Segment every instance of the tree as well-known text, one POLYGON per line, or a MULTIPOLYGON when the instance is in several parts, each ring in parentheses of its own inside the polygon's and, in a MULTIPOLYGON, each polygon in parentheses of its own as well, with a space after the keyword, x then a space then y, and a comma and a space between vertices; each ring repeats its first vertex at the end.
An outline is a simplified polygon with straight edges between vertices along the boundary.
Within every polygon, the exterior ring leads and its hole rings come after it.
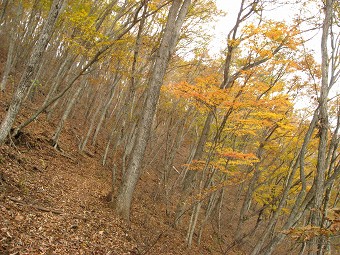
MULTIPOLYGON (((330 0, 322 3, 324 14, 322 31, 321 46, 322 59, 321 64, 321 79, 315 88, 319 88, 317 104, 307 130, 304 136, 304 141, 291 165, 289 174, 286 178, 282 194, 281 194, 278 208, 268 222, 261 238, 252 252, 253 255, 258 254, 272 254, 274 248, 287 236, 283 233, 290 233, 289 229, 302 230, 303 233, 307 233, 307 237, 302 242, 300 252, 304 253, 307 246, 310 254, 324 254, 325 250, 324 233, 327 233, 325 226, 326 210, 329 202, 330 188, 338 177, 340 173, 338 157, 338 152, 339 140, 334 137, 338 137, 339 127, 338 116, 340 112, 335 111, 335 125, 332 129, 329 124, 329 115, 330 111, 328 94, 330 89, 338 78, 337 64, 338 60, 335 56, 334 46, 336 40, 334 36, 331 24, 334 17, 334 6, 335 2, 330 0), (277 236, 268 239, 270 232, 274 230, 277 221, 285 203, 287 202, 290 190, 297 185, 301 185, 299 192, 290 203, 292 204, 288 214, 284 219, 282 228, 277 230, 277 236), (317 149, 312 150, 312 154, 315 158, 314 167, 315 174, 313 180, 307 179, 305 166, 307 158, 307 152, 312 143, 316 139, 317 143, 317 149), (330 37, 333 51, 329 56, 328 46, 330 37), (304 216, 307 223, 299 222, 304 216), (299 178, 294 182, 294 178, 299 172, 299 178), (329 136, 329 130, 332 130, 330 137, 329 136), (311 236, 306 232, 310 230, 311 236), (311 213, 307 210, 312 208, 311 213), (306 226, 303 224, 312 224, 306 226), (296 227, 302 224, 302 227, 296 227)), ((312 73, 311 69, 307 71, 312 73)))
POLYGON ((191 0, 174 0, 169 11, 167 22, 164 30, 164 34, 161 43, 157 52, 155 63, 153 67, 152 74, 149 83, 149 87, 147 93, 147 97, 142 114, 141 120, 136 135, 136 142, 132 150, 131 155, 132 155, 125 173, 124 174, 122 183, 117 196, 115 204, 117 212, 120 216, 127 220, 129 220, 131 204, 134 190, 140 175, 141 168, 141 164, 145 151, 147 143, 149 137, 156 108, 160 93, 160 90, 169 60, 175 49, 176 44, 180 35, 180 30, 191 3, 191 0))
MULTIPOLYGON (((119 41, 138 23, 140 19, 138 15, 141 9, 145 5, 145 1, 138 4, 131 4, 132 6, 128 3, 120 8, 110 28, 106 31, 107 35, 98 38, 104 39, 95 44, 97 36, 90 37, 90 42, 85 41, 88 35, 86 33, 74 38, 71 35, 71 38, 76 40, 76 48, 81 51, 84 55, 70 53, 67 46, 72 47, 69 45, 64 46, 65 42, 62 42, 57 49, 57 53, 62 49, 66 48, 65 58, 57 72, 57 85, 64 79, 66 74, 69 73, 73 63, 75 69, 75 73, 67 77, 68 79, 65 86, 60 91, 54 95, 56 87, 52 86, 51 91, 52 93, 47 96, 42 106, 29 118, 13 130, 12 136, 16 136, 20 130, 28 125, 38 117, 44 111, 53 104, 56 106, 56 101, 65 95, 73 86, 78 79, 96 63, 108 52, 112 49, 115 44, 119 41), (121 24, 118 20, 126 18, 126 22, 121 24), (89 44, 91 49, 87 50, 83 48, 89 44), (79 56, 80 60, 75 61, 79 56), (115 26, 118 21, 119 26, 115 26), (130 12, 126 12, 127 8, 130 12)), ((89 24, 90 28, 85 27, 85 33, 89 29, 91 34, 93 35, 93 24, 89 24)), ((79 32, 78 28, 74 28, 74 30, 79 32)), ((79 17, 75 19, 79 22, 79 17)), ((84 26, 83 22, 81 22, 81 26, 84 26)))
POLYGON ((5 140, 9 134, 18 113, 20 109, 21 104, 26 92, 31 84, 31 81, 42 58, 44 52, 53 33, 53 30, 63 6, 64 0, 54 0, 51 6, 50 11, 46 20, 43 28, 41 32, 38 40, 31 53, 29 61, 23 73, 20 81, 14 94, 10 105, 5 117, 2 122, 0 128, 0 144, 4 144, 5 140))

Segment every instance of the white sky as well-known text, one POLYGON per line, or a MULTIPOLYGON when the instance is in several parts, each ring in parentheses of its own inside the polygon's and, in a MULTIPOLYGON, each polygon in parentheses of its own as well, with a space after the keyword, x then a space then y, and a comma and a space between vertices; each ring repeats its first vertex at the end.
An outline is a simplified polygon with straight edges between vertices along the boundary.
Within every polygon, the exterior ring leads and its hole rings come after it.
MULTIPOLYGON (((214 38, 210 52, 210 54, 215 55, 219 54, 226 46, 226 38, 227 34, 230 30, 234 24, 240 7, 241 0, 216 0, 217 7, 227 13, 225 17, 221 17, 215 25, 214 38)), ((273 8, 269 11, 265 12, 265 16, 273 20, 280 21, 285 21, 289 23, 294 19, 294 15, 298 14, 300 8, 296 4, 292 4, 287 6, 281 6, 277 8, 273 8)), ((315 31, 305 35, 306 39, 308 37, 316 36, 311 40, 306 43, 307 48, 313 50, 315 54, 314 56, 317 62, 321 62, 320 44, 321 40, 321 32, 315 36, 315 31)), ((309 4, 304 6, 303 10, 307 16, 311 16, 316 15, 319 10, 319 7, 309 4)), ((340 93, 340 87, 337 83, 333 88, 330 95, 335 95, 336 93, 340 93)))
MULTIPOLYGON (((215 38, 213 41, 213 46, 211 52, 213 54, 217 54, 226 47, 226 38, 227 34, 235 23, 236 17, 242 0, 215 0, 218 8, 226 12, 226 16, 220 18, 217 22, 215 26, 215 38)), ((295 15, 298 15, 299 10, 303 9, 305 16, 316 16, 319 11, 319 8, 316 3, 309 2, 307 5, 303 5, 302 0, 299 7, 296 3, 288 5, 284 5, 274 8, 273 6, 270 11, 265 11, 264 13, 266 18, 278 21, 284 21, 289 23, 293 20, 295 15)), ((306 43, 307 47, 315 52, 315 56, 316 60, 321 59, 320 49, 321 33, 317 34, 315 31, 306 34, 305 37, 308 38, 315 36, 312 40, 306 43)), ((287 2, 294 2, 294 0, 287 0, 287 2)))
MULTIPOLYGON (((216 0, 217 7, 222 11, 226 12, 226 16, 219 19, 215 26, 215 40, 213 41, 213 45, 212 54, 217 54, 219 51, 224 49, 227 34, 230 30, 234 24, 241 4, 241 0, 216 0)), ((297 11, 297 8, 294 9, 293 6, 281 6, 283 7, 276 8, 271 9, 270 12, 266 12, 265 15, 266 17, 277 21, 292 20, 294 14, 294 10, 297 11)))

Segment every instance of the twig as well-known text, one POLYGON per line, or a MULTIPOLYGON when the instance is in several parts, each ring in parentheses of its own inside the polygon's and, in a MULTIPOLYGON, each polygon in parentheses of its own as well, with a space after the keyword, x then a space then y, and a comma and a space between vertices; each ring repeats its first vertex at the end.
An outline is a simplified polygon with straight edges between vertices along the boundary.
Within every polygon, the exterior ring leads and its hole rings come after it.
POLYGON ((14 147, 17 151, 20 155, 21 154, 19 150, 15 144, 11 136, 8 136, 10 141, 10 146, 14 147))
POLYGON ((169 230, 167 229, 163 231, 158 235, 158 236, 148 248, 147 246, 147 249, 142 252, 141 255, 144 255, 148 253, 156 244, 161 238, 163 235, 165 233, 169 230))
POLYGON ((181 173, 175 168, 177 167, 173 166, 171 167, 179 174, 181 173))
POLYGON ((61 152, 60 154, 65 157, 69 159, 74 162, 76 162, 76 159, 64 152, 61 152))
POLYGON ((8 197, 8 199, 12 201, 23 205, 28 206, 41 211, 47 212, 51 212, 55 214, 58 214, 59 215, 64 213, 61 211, 48 208, 41 206, 30 204, 26 203, 21 200, 11 197, 8 197))
POLYGON ((50 212, 59 215, 69 215, 73 218, 82 220, 86 221, 87 219, 87 218, 81 215, 77 214, 69 213, 65 213, 65 212, 53 209, 44 207, 43 206, 35 205, 29 203, 25 203, 24 201, 11 197, 7 196, 8 199, 16 203, 20 204, 24 206, 28 206, 41 211, 46 212, 50 212))

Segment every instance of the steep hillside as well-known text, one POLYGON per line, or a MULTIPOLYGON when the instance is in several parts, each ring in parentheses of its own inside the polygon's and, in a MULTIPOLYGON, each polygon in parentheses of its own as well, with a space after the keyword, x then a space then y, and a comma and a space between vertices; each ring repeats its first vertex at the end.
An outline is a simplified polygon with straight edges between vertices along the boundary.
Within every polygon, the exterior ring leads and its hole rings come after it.
POLYGON ((333 45, 340 45, 340 31, 337 27, 340 8, 330 0, 314 2, 315 7, 294 3, 296 16, 274 19, 272 10, 284 10, 291 4, 264 0, 240 0, 227 7, 227 13, 220 11, 217 0, 124 1, 110 0, 33 0, 17 1, 3 0, 0 4, 0 254, 203 254, 253 255, 274 254, 339 254, 340 207, 340 100, 334 89, 338 87, 340 59, 333 45), (306 31, 314 31, 319 23, 319 48, 307 44, 306 31), (218 32, 221 42, 216 44, 212 27, 220 22, 224 23, 224 33, 218 32), (222 50, 213 55, 212 48, 222 50))
MULTIPOLYGON (((76 135, 81 127, 80 121, 72 120, 72 126, 67 125, 61 137, 60 148, 56 149, 52 146, 51 138, 55 127, 55 123, 46 121, 45 113, 34 123, 28 127, 14 139, 10 140, 0 148, 0 254, 132 254, 209 254, 208 250, 196 248, 188 249, 184 243, 184 234, 179 230, 174 229, 169 225, 160 205, 152 205, 152 198, 148 183, 157 181, 150 174, 146 174, 141 182, 135 199, 142 202, 134 207, 130 225, 117 218, 108 198, 112 189, 111 182, 111 166, 101 166, 101 155, 87 151, 79 154, 76 135)), ((40 102, 26 102, 18 120, 18 123, 29 116, 32 111, 40 102)), ((4 117, 10 97, 0 93, 0 120, 4 117)), ((1 48, 0 55, 0 77, 3 70, 6 57, 5 51, 1 48)), ((18 80, 20 72, 12 73, 13 81, 18 80)), ((104 151, 100 146, 92 151, 104 151)))
MULTIPOLYGON (((111 170, 107 167, 102 167, 100 163, 100 156, 89 153, 80 154, 77 149, 73 130, 70 126, 63 135, 61 151, 54 149, 50 141, 54 125, 47 123, 42 116, 40 120, 20 134, 17 140, 8 142, 5 146, 1 147, 0 170, 0 215, 1 247, 0 254, 150 254, 203 254, 207 252, 195 250, 187 250, 183 242, 184 238, 181 233, 167 226, 162 217, 161 209, 156 206, 151 210, 149 203, 141 203, 134 209, 130 227, 117 218, 108 201, 107 196, 111 190, 111 170)), ((150 200, 147 188, 140 190, 137 200, 150 200)), ((3 116, 6 104, 1 98, 1 116, 3 116)), ((152 181, 152 179, 144 179, 141 187, 152 181)))

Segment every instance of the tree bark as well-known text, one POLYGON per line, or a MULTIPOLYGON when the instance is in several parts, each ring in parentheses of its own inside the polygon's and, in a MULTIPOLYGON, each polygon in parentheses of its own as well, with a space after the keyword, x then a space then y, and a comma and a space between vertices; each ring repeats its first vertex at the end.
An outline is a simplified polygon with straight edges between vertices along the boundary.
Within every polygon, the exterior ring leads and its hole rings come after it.
POLYGON ((2 22, 5 16, 7 7, 9 2, 9 0, 3 0, 2 3, 2 8, 0 10, 1 10, 0 19, 0 23, 2 22))
MULTIPOLYGON (((328 86, 328 76, 329 68, 327 46, 327 41, 331 20, 332 12, 332 8, 333 0, 326 0, 325 18, 323 28, 322 39, 321 43, 322 61, 321 67, 322 73, 322 81, 319 102, 319 130, 320 140, 318 148, 318 156, 316 178, 316 188, 315 207, 317 212, 321 207, 323 198, 324 186, 326 163, 326 159, 328 131, 328 114, 327 110, 328 86)), ((321 218, 317 216, 312 223, 317 224, 320 222, 321 218)))
POLYGON ((68 117, 72 109, 75 104, 78 97, 82 89, 87 86, 87 82, 86 81, 82 81, 78 88, 76 90, 71 97, 61 118, 56 129, 52 138, 54 144, 54 148, 58 146, 58 143, 59 137, 64 126, 64 124, 68 117))
POLYGON ((142 114, 142 118, 137 131, 137 139, 131 155, 132 155, 130 160, 121 186, 116 199, 116 209, 118 214, 124 219, 129 220, 130 213, 130 209, 132 201, 133 193, 140 175, 141 165, 144 156, 147 143, 150 136, 151 127, 160 93, 160 89, 162 84, 170 57, 174 50, 179 37, 179 33, 190 4, 192 0, 174 0, 170 9, 166 26, 161 44, 159 48, 151 78, 146 102, 144 106, 144 110, 142 114))
MULTIPOLYGON (((9 24, 13 27, 10 30, 9 41, 9 45, 7 54, 7 58, 0 86, 1 92, 5 91, 9 76, 12 69, 15 65, 18 54, 16 50, 18 42, 20 28, 20 24, 22 16, 23 10, 22 4, 20 4, 17 8, 15 17, 11 23, 9 24)), ((4 4, 4 8, 5 10, 7 3, 8 5, 8 1, 7 0, 4 4)))
MULTIPOLYGON (((329 32, 331 24, 333 8, 333 0, 326 0, 324 9, 325 13, 325 17, 323 23, 322 35, 321 44, 321 52, 322 56, 321 69, 322 74, 321 87, 319 102, 319 134, 320 136, 318 148, 318 153, 315 182, 316 184, 316 189, 314 209, 315 209, 312 214, 312 225, 319 227, 321 227, 322 223, 322 205, 324 197, 324 188, 326 168, 326 158, 328 138, 328 109, 327 104, 329 89, 329 83, 328 74, 329 70, 328 47, 327 47, 329 32)), ((313 245, 317 252, 311 254, 322 254, 322 250, 318 250, 317 248, 319 244, 318 243, 322 241, 322 238, 314 238, 313 245)))
POLYGON ((110 90, 110 94, 108 99, 105 105, 102 110, 101 115, 100 117, 96 128, 92 139, 92 145, 95 145, 96 143, 97 137, 98 135, 105 118, 106 115, 114 97, 115 93, 116 87, 121 78, 117 73, 113 81, 112 87, 110 90))
POLYGON ((11 34, 10 39, 9 46, 8 50, 6 63, 2 78, 0 86, 1 92, 4 92, 6 88, 8 81, 9 75, 12 69, 12 68, 15 64, 16 55, 15 50, 15 43, 16 39, 15 38, 15 33, 17 33, 13 31, 11 34))
POLYGON ((49 14, 36 44, 33 49, 28 63, 17 88, 14 94, 8 111, 0 126, 0 144, 3 144, 8 136, 13 125, 17 115, 20 109, 22 101, 28 89, 31 84, 31 80, 34 76, 35 72, 37 66, 41 60, 44 52, 52 35, 54 27, 60 12, 61 12, 64 0, 54 0, 51 7, 49 14))

